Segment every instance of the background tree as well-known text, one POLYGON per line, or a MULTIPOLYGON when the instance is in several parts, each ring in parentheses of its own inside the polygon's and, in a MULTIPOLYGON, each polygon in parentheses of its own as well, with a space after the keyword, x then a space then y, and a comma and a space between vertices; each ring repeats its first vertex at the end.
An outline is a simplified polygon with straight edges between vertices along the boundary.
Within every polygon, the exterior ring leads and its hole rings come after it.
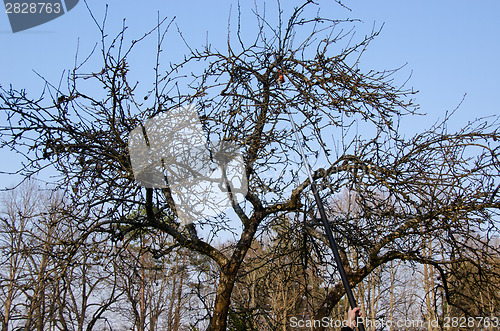
POLYGON ((2 264, 0 265, 1 289, 6 295, 2 296, 3 316, 2 330, 16 329, 45 330, 61 329, 88 330, 103 326, 100 323, 117 297, 116 284, 108 287, 116 271, 109 267, 112 261, 103 256, 109 256, 109 246, 102 242, 99 233, 91 233, 75 253, 73 243, 80 238, 81 234, 75 232, 71 224, 64 216, 63 202, 58 194, 51 195, 33 181, 27 181, 15 190, 4 195, 2 226, 0 237, 2 244, 2 264))
MULTIPOLYGON (((96 231, 108 234, 111 240, 122 240, 137 229, 164 232, 178 245, 211 259, 218 266, 218 281, 215 300, 211 306, 210 330, 222 330, 226 328, 232 293, 247 252, 256 238, 299 211, 309 196, 309 182, 301 174, 301 164, 285 111, 287 106, 294 114, 311 163, 315 164, 313 177, 318 183, 325 202, 342 188, 356 193, 355 202, 360 211, 353 217, 347 212, 337 212, 331 224, 340 242, 342 256, 347 257, 347 247, 360 258, 356 265, 345 262, 351 284, 355 286, 379 267, 396 259, 432 265, 441 274, 444 289, 448 289, 445 266, 457 261, 452 252, 459 250, 474 251, 470 242, 480 242, 493 249, 483 234, 496 232, 498 157, 498 123, 479 120, 456 132, 447 132, 448 118, 407 140, 398 131, 398 120, 407 115, 415 115, 416 106, 411 98, 415 92, 391 81, 395 71, 363 71, 358 67, 362 54, 377 32, 356 42, 341 27, 352 22, 316 16, 316 3, 305 0, 285 18, 278 1, 277 16, 270 18, 259 8, 255 9, 255 34, 250 37, 239 20, 229 27, 227 49, 222 51, 208 44, 187 54, 184 61, 161 67, 162 43, 170 25, 164 20, 142 38, 127 43, 124 29, 111 41, 104 29, 104 24, 96 23, 101 32, 100 67, 91 67, 87 57, 70 72, 65 88, 47 83, 41 97, 33 98, 24 90, 0 88, 1 110, 7 111, 8 123, 0 128, 2 143, 27 159, 19 173, 28 178, 51 166, 58 174, 57 183, 71 207, 65 214, 73 219, 84 240, 91 233, 96 231), (185 226, 179 222, 170 189, 141 189, 134 181, 127 146, 128 133, 149 118, 188 103, 196 104, 209 141, 229 141, 242 148, 248 187, 244 203, 232 205, 232 212, 185 226), (142 39, 157 34, 156 77, 147 93, 138 96, 139 83, 131 82, 129 56, 142 39), (234 232, 236 240, 218 249, 211 239, 223 230, 234 232), (441 255, 422 252, 421 241, 424 236, 433 237, 441 255), (287 78, 282 90, 276 83, 277 70, 282 70, 287 78), (348 131, 360 124, 362 133, 348 131), (208 236, 197 233, 201 228, 208 229, 208 236), (233 231, 235 218, 240 231, 233 231)), ((316 319, 328 316, 344 294, 314 210, 310 208, 305 241, 316 247, 321 256, 327 292, 320 303, 311 309, 316 319)), ((171 252, 172 242, 158 240, 149 247, 159 256, 171 252)))
POLYGON ((2 329, 7 330, 13 326, 36 330, 43 330, 57 323, 55 316, 56 304, 54 293, 57 289, 57 280, 65 271, 54 257, 60 249, 61 243, 64 239, 60 230, 64 226, 57 223, 61 216, 56 212, 61 203, 60 198, 39 192, 37 185, 31 181, 27 181, 19 190, 10 192, 4 196, 1 238, 2 244, 2 262, 1 275, 3 296, 2 329))
MULTIPOLYGON (((474 250, 475 255, 470 257, 465 258, 463 254, 470 254, 470 252, 456 252, 457 263, 452 264, 447 270, 449 274, 449 294, 451 298, 450 305, 447 316, 468 317, 488 317, 492 318, 498 316, 500 276, 499 262, 498 255, 489 247, 483 244, 474 250)), ((442 292, 438 285, 436 287, 437 297, 442 292)))

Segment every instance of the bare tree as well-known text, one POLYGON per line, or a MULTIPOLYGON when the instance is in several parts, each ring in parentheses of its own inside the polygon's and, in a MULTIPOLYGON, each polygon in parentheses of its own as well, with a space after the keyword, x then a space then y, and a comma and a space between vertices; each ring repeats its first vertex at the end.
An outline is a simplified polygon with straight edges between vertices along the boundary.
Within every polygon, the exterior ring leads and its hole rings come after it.
POLYGON ((46 194, 42 193, 37 185, 33 181, 28 181, 17 190, 3 196, 5 217, 2 221, 2 249, 6 260, 1 269, 6 285, 2 284, 2 290, 6 291, 3 316, 3 329, 8 330, 9 326, 13 327, 17 324, 24 322, 26 328, 40 330, 53 322, 50 318, 51 301, 46 299, 46 292, 50 291, 52 280, 60 274, 58 266, 51 257, 57 249, 59 242, 57 235, 55 220, 57 216, 49 211, 57 207, 57 197, 52 199, 46 194))
POLYGON ((34 184, 29 182, 16 192, 9 192, 9 195, 4 195, 2 215, 1 237, 2 261, 0 272, 1 272, 2 310, 2 330, 8 331, 10 326, 16 326, 13 321, 18 320, 22 313, 23 285, 26 286, 28 281, 25 275, 26 271, 29 270, 26 249, 29 244, 30 237, 29 232, 31 227, 30 218, 35 217, 38 213, 37 203, 38 197, 34 188, 34 184))
POLYGON ((153 330, 162 329, 161 323, 167 325, 167 330, 178 330, 181 314, 182 291, 184 290, 183 282, 188 278, 186 259, 182 261, 180 257, 169 256, 157 257, 149 250, 153 236, 161 237, 161 234, 149 233, 138 231, 128 237, 125 245, 118 244, 116 255, 114 255, 117 275, 116 285, 124 295, 117 308, 125 320, 130 320, 131 327, 138 330, 153 330), (173 261, 169 261, 168 257, 172 257, 173 261))
POLYGON ((59 329, 92 330, 108 309, 116 300, 115 285, 109 287, 114 271, 106 266, 112 261, 105 250, 107 246, 100 241, 97 233, 90 234, 76 252, 73 245, 76 237, 80 238, 80 234, 76 232, 61 212, 68 209, 62 207, 63 203, 57 193, 42 189, 33 181, 27 181, 15 190, 3 195, 5 210, 0 237, 2 241, 2 250, 6 259, 0 267, 2 278, 1 290, 5 292, 3 304, 3 330, 21 328, 37 330, 59 329))
MULTIPOLYGON (((218 285, 211 313, 209 330, 225 330, 232 293, 245 257, 255 238, 300 210, 309 198, 309 181, 301 176, 299 158, 285 109, 294 113, 309 159, 316 162, 313 176, 326 200, 343 188, 356 193, 356 204, 360 210, 355 217, 340 211, 331 220, 345 258, 348 246, 360 257, 358 266, 345 262, 351 284, 356 285, 380 266, 394 260, 412 261, 433 265, 442 277, 445 289, 447 276, 444 266, 455 261, 453 252, 471 249, 470 241, 480 241, 488 246, 483 234, 496 233, 495 217, 498 207, 498 122, 479 120, 471 123, 458 132, 448 132, 445 127, 450 117, 410 139, 405 139, 397 132, 399 119, 415 115, 416 107, 411 98, 415 92, 393 82, 394 71, 361 71, 359 65, 363 52, 378 32, 355 42, 353 35, 341 28, 354 22, 316 16, 316 3, 305 1, 286 19, 278 1, 276 18, 270 19, 259 7, 255 8, 256 35, 248 37, 239 21, 229 26, 227 49, 223 51, 210 45, 190 51, 180 63, 161 66, 162 43, 170 26, 165 19, 142 38, 127 43, 124 29, 111 41, 100 23, 96 23, 102 34, 100 51, 77 63, 67 78, 67 87, 55 86, 47 82, 43 95, 34 99, 24 90, 0 88, 1 110, 7 112, 8 124, 0 127, 2 144, 20 153, 27 161, 18 173, 28 178, 51 166, 61 175, 58 181, 73 209, 68 211, 83 234, 98 231, 109 234, 111 240, 122 240, 126 235, 139 229, 160 231, 169 235, 175 243, 213 260, 218 266, 218 285), (127 144, 130 131, 148 119, 188 103, 196 104, 209 141, 228 141, 242 149, 248 190, 243 203, 237 203, 229 186, 228 195, 232 202, 232 219, 229 213, 205 219, 196 224, 182 225, 170 188, 140 188, 134 180, 127 144), (155 34, 158 39, 155 78, 148 93, 137 96, 139 83, 129 81, 131 66, 128 56, 142 39, 155 34), (238 238, 223 249, 215 247, 209 239, 223 230, 232 232, 235 217, 242 230, 233 234, 238 238), (420 250, 423 234, 436 238, 436 248, 444 252, 444 260, 420 250), (90 68, 89 58, 99 53, 101 62, 99 68, 90 68), (287 80, 281 89, 276 82, 279 70, 287 80), (210 235, 204 238, 197 232, 202 227, 210 229, 210 235), (363 127, 362 133, 351 133, 357 122, 363 127), (92 82, 101 92, 87 88, 92 82), (481 234, 480 238, 471 235, 471 229, 481 234)), ((321 303, 313 309, 315 318, 327 317, 344 295, 322 233, 315 220, 314 208, 308 209, 307 239, 318 248, 330 286, 321 303)), ((173 250, 170 242, 157 241, 150 247, 159 257, 173 250)))

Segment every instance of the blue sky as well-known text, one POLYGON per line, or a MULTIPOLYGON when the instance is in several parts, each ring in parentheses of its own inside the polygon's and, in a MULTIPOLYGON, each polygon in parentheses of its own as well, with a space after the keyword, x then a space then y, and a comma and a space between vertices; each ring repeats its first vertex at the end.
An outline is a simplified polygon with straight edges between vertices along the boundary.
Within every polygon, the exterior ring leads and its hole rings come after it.
MULTIPOLYGON (((396 68, 407 63, 400 77, 413 76, 407 85, 421 92, 415 97, 426 117, 404 122, 402 127, 409 135, 429 126, 447 110, 453 110, 467 92, 466 98, 452 123, 452 127, 458 128, 474 118, 499 113, 497 97, 500 90, 500 18, 500 2, 494 0, 477 2, 467 1, 395 1, 344 1, 353 11, 347 11, 330 1, 319 0, 322 15, 337 18, 359 18, 362 22, 356 24, 357 35, 362 36, 370 32, 374 24, 377 28, 384 24, 381 35, 374 41, 362 60, 362 68, 379 70, 396 68)), ((92 20, 84 3, 80 1, 76 7, 65 15, 43 25, 15 34, 11 32, 7 16, 3 11, 0 15, 0 83, 4 88, 11 84, 17 89, 24 88, 34 97, 42 91, 43 83, 33 71, 37 71, 51 82, 57 84, 63 70, 71 69, 74 63, 77 46, 81 57, 89 52, 99 39, 99 32, 92 20)), ((138 38, 155 24, 158 10, 161 16, 176 17, 176 22, 192 46, 201 46, 205 39, 207 30, 210 41, 223 46, 227 36, 227 25, 231 4, 234 19, 237 5, 236 1, 122 1, 89 0, 88 3, 97 19, 102 20, 106 2, 109 6, 107 26, 111 35, 120 30, 123 18, 127 20, 129 39, 138 38)), ((142 82, 152 81, 154 72, 151 63, 154 56, 154 37, 133 56, 132 70, 136 69, 136 78, 142 82)), ((164 46, 163 60, 178 59, 187 49, 179 40, 172 37, 164 46)), ((3 162, 2 170, 14 169, 16 157, 10 151, 2 150, 0 156, 4 160, 10 160, 7 164, 3 162)), ((6 176, 0 176, 0 187, 13 184, 13 179, 6 176)), ((266 1, 270 16, 276 1, 266 1)), ((254 2, 241 0, 242 6, 249 5, 254 2)), ((286 3, 299 3, 296 1, 282 1, 284 7, 286 3)))

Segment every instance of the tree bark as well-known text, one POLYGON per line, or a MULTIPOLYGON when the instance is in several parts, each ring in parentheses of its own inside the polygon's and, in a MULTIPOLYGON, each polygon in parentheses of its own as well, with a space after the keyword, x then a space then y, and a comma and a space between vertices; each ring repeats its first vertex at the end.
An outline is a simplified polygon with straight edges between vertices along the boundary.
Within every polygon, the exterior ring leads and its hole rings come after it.
POLYGON ((209 327, 207 331, 222 331, 226 330, 227 324, 227 319, 230 303, 231 294, 233 289, 236 276, 236 272, 229 273, 221 272, 221 276, 218 285, 216 298, 214 306, 214 311, 209 327))

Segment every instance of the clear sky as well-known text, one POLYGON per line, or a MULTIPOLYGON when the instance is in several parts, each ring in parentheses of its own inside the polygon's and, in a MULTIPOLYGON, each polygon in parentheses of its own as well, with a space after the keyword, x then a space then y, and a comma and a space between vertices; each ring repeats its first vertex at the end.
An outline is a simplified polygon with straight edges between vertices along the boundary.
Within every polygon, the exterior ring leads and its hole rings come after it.
MULTIPOLYGON (((345 10, 331 1, 319 0, 322 15, 334 18, 357 18, 363 21, 356 25, 359 36, 369 33, 374 25, 379 28, 384 23, 381 35, 374 41, 362 61, 362 68, 379 70, 395 68, 408 63, 401 73, 406 75, 413 74, 408 86, 420 91, 416 99, 421 106, 421 112, 428 113, 428 117, 403 123, 403 128, 410 134, 430 125, 446 111, 454 109, 466 93, 466 98, 453 122, 457 128, 475 118, 500 113, 497 98, 500 93, 500 1, 494 0, 472 2, 463 0, 423 1, 380 0, 344 1, 353 11, 345 10)), ((57 85, 63 71, 71 69, 74 64, 77 45, 81 57, 89 52, 99 39, 99 32, 89 14, 85 4, 82 0, 75 8, 66 14, 48 23, 22 32, 12 33, 5 12, 0 13, 0 83, 5 89, 9 84, 18 89, 25 88, 34 98, 42 91, 43 83, 33 71, 37 71, 51 82, 57 85)), ((228 16, 231 8, 235 18, 237 1, 189 1, 159 1, 88 0, 88 4, 98 20, 102 20, 107 2, 109 8, 107 25, 110 36, 121 29, 122 21, 126 17, 130 39, 135 39, 155 25, 158 10, 161 16, 174 17, 185 38, 194 46, 202 46, 208 33, 209 39, 216 44, 223 45, 226 41, 228 16)), ((151 61, 154 56, 154 37, 133 55, 132 69, 139 81, 152 82, 154 75, 151 61)), ((171 38, 164 47, 163 60, 179 59, 186 51, 185 46, 177 39, 171 38)), ((3 149, 0 153, 2 161, 1 170, 12 170, 15 165, 15 156, 9 151, 3 149)), ((13 184, 12 178, 0 175, 0 187, 13 184)), ((283 7, 296 5, 300 2, 282 0, 283 7)), ((243 8, 253 5, 254 1, 240 0, 243 8)), ((268 8, 274 7, 275 0, 265 2, 268 8)), ((5 121, 4 116, 0 113, 0 120, 5 121)), ((171 31, 173 36, 176 29, 175 25, 171 31)))

